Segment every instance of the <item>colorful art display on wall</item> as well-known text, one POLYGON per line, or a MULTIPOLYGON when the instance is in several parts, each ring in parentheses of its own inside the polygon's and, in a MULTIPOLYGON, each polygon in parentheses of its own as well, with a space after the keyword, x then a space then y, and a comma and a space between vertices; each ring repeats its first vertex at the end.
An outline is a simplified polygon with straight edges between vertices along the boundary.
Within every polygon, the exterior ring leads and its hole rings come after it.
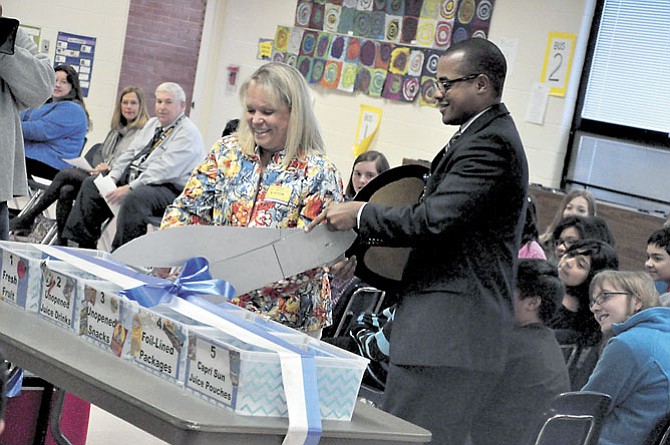
POLYGON ((435 75, 440 54, 453 43, 472 37, 487 37, 495 0, 298 0, 295 15, 295 27, 278 26, 275 35, 272 59, 293 65, 304 75, 308 82, 350 93, 357 91, 370 96, 405 102, 414 102, 418 95, 420 105, 435 106, 435 75))

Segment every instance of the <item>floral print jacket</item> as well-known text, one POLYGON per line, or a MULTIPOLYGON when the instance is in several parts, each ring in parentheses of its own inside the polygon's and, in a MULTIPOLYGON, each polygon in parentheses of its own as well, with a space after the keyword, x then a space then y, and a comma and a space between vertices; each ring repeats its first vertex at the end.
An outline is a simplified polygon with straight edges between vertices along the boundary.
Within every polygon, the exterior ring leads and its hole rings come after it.
MULTIPOLYGON (((303 228, 331 203, 343 201, 343 188, 341 176, 333 163, 323 154, 311 154, 301 159, 293 159, 288 166, 284 166, 285 155, 283 151, 275 153, 266 168, 262 172, 258 150, 254 156, 244 155, 239 146, 237 136, 233 135, 221 139, 215 143, 203 163, 195 169, 182 192, 166 210, 160 228, 196 224, 280 228, 303 228)), ((305 331, 317 330, 331 323, 332 312, 329 277, 325 268, 316 268, 272 285, 234 298, 232 302, 253 311, 261 313, 289 326, 305 331)))

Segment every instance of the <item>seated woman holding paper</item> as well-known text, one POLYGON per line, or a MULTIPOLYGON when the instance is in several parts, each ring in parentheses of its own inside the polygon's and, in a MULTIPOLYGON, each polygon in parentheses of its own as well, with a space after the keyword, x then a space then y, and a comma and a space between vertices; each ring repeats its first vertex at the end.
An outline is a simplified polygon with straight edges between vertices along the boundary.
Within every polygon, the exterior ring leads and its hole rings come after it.
POLYGON ((135 135, 142 128, 149 118, 143 92, 139 87, 129 86, 122 91, 116 104, 112 117, 111 128, 104 141, 93 156, 90 163, 96 166, 91 170, 76 168, 69 168, 58 171, 51 184, 37 202, 19 216, 10 221, 10 230, 17 234, 28 233, 32 230, 36 217, 49 207, 53 203, 57 201, 56 212, 56 217, 59 239, 75 198, 84 180, 90 175, 109 172, 111 165, 121 152, 127 148, 135 135))
POLYGON ((80 154, 85 141, 85 136, 90 126, 89 116, 84 103, 77 73, 71 65, 60 65, 55 68, 56 80, 52 96, 45 104, 38 108, 25 111, 21 114, 22 126, 25 148, 26 165, 28 177, 37 176, 52 180, 60 169, 72 167, 62 159, 76 158, 80 154))
MULTIPOLYGON (((193 224, 277 228, 303 228, 331 203, 343 201, 342 179, 336 167, 325 154, 324 144, 314 112, 307 84, 300 73, 293 67, 279 63, 268 63, 260 68, 241 86, 240 97, 244 110, 238 133, 218 140, 202 164, 197 167, 182 192, 166 210, 160 229, 193 224)), ((318 335, 320 329, 331 322, 331 304, 329 278, 326 268, 318 267, 263 289, 234 297, 233 303, 268 316, 291 327, 318 335)))

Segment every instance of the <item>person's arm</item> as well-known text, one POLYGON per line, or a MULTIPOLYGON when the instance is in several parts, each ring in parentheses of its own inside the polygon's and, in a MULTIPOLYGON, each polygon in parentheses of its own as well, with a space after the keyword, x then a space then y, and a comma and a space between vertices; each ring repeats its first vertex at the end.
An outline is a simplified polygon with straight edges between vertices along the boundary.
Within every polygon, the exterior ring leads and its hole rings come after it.
POLYGON ((582 391, 593 391, 608 394, 613 399, 607 412, 611 412, 613 408, 617 406, 621 400, 625 400, 635 389, 635 386, 638 382, 638 375, 644 371, 645 365, 637 362, 637 358, 629 346, 615 337, 606 346, 594 370, 582 391))
POLYGON ((189 121, 178 126, 168 138, 150 154, 145 163, 146 169, 134 180, 129 184, 131 189, 143 185, 162 183, 170 183, 183 184, 185 175, 189 174, 203 159, 205 155, 202 139, 197 127, 189 121))
POLYGON ((38 117, 33 112, 30 119, 22 121, 22 127, 24 139, 35 141, 49 141, 73 134, 82 131, 85 133, 87 125, 87 121, 85 113, 83 109, 78 103, 71 101, 63 101, 48 105, 54 108, 38 117))
POLYGON ((200 224, 205 225, 212 225, 213 209, 215 205, 216 187, 218 181, 228 176, 221 173, 220 169, 225 169, 225 163, 219 163, 220 155, 226 151, 225 146, 221 145, 219 140, 212 148, 206 158, 194 171, 180 195, 167 207, 162 220, 160 228, 164 229, 169 227, 200 224))
POLYGON ((55 79, 55 73, 46 54, 39 54, 33 41, 19 28, 16 39, 14 56, 0 53, 0 78, 10 90, 19 110, 39 107, 50 97, 53 91, 55 79))
POLYGON ((368 203, 361 212, 359 234, 363 240, 375 240, 377 244, 388 246, 412 246, 419 242, 430 242, 449 236, 456 236, 459 232, 467 230, 471 225, 487 219, 490 209, 500 207, 499 202, 508 200, 510 176, 514 176, 515 160, 514 147, 501 144, 504 140, 491 137, 477 137, 469 141, 467 149, 455 154, 447 173, 436 186, 436 189, 419 204, 402 206, 384 206, 368 203))
POLYGON ((300 222, 297 227, 305 227, 330 205, 334 203, 338 203, 344 201, 343 185, 341 177, 336 167, 326 156, 322 157, 315 157, 314 166, 310 166, 310 187, 307 195, 303 197, 302 207, 300 213, 300 222))

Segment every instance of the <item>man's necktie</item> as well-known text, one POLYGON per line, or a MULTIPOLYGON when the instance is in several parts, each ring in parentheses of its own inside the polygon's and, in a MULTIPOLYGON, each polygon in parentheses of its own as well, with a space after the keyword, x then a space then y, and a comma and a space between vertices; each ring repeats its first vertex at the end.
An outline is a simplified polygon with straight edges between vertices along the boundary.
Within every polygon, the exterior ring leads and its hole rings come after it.
POLYGON ((447 150, 452 147, 456 140, 461 136, 461 132, 460 129, 454 133, 448 142, 446 148, 447 150))

